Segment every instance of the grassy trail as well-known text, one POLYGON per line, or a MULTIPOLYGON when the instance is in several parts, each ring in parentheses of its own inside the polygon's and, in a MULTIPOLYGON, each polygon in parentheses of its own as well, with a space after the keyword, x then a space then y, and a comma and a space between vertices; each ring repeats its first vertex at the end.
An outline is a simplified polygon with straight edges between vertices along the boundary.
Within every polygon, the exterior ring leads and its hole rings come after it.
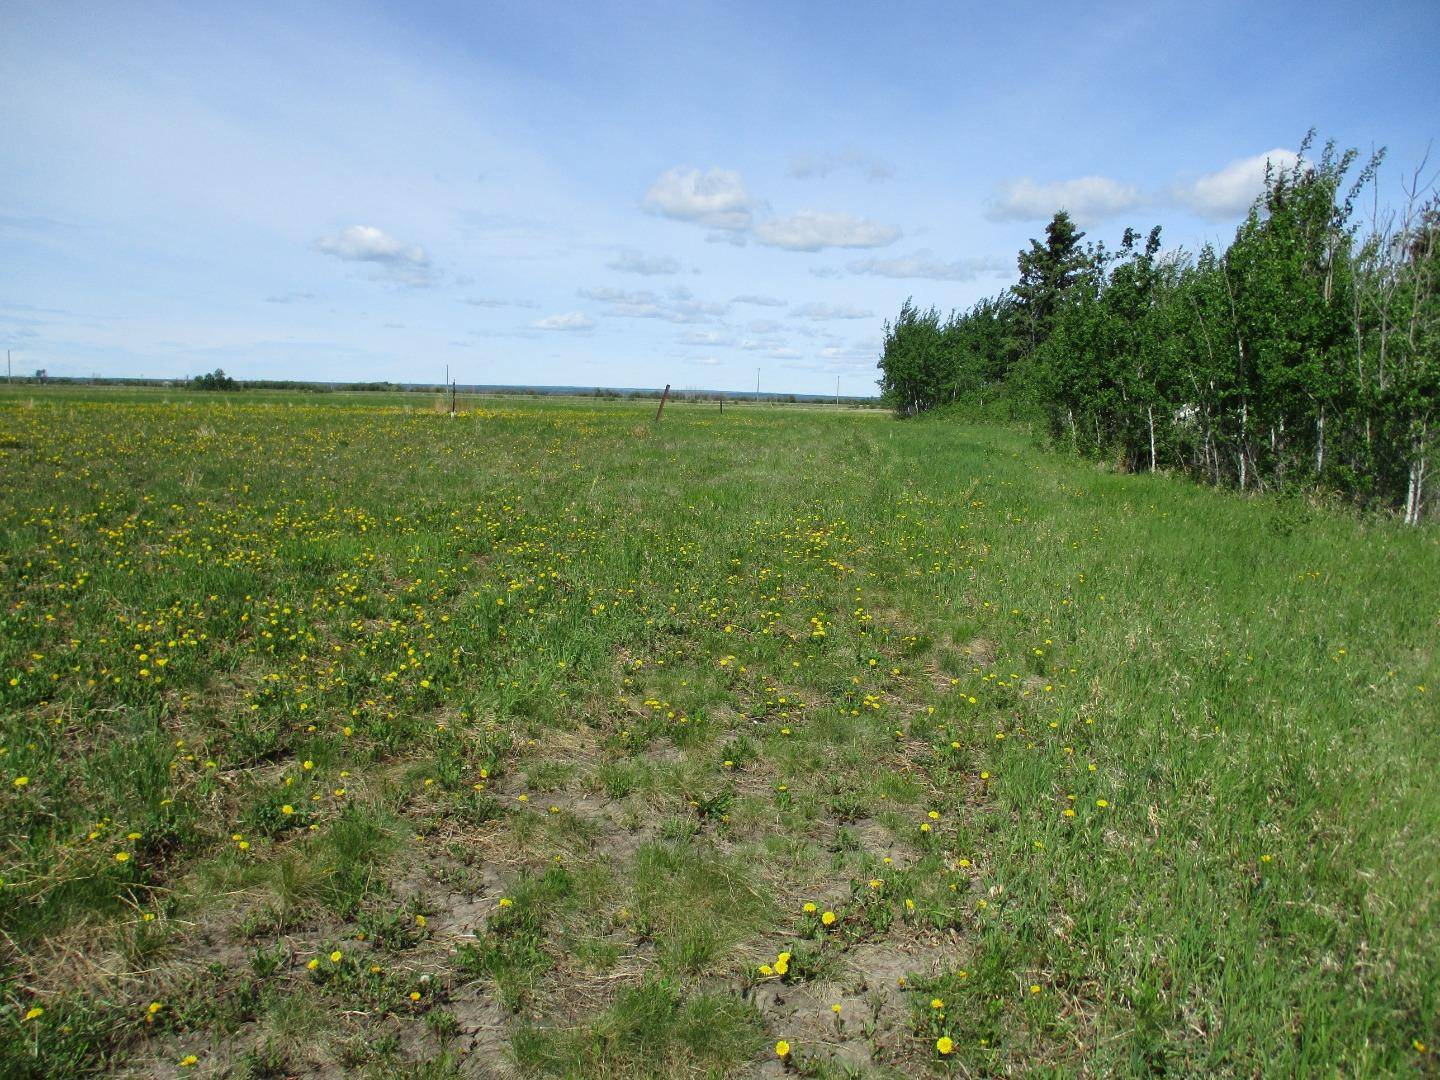
POLYGON ((1273 1074, 1434 1072, 1440 1032, 1440 729, 1440 536, 1277 501, 1247 501, 1163 477, 1121 476, 1035 450, 1018 432, 835 410, 671 405, 659 426, 649 404, 495 401, 452 419, 394 396, 0 393, 0 880, 0 1071, 7 1075, 560 1075, 1273 1074))

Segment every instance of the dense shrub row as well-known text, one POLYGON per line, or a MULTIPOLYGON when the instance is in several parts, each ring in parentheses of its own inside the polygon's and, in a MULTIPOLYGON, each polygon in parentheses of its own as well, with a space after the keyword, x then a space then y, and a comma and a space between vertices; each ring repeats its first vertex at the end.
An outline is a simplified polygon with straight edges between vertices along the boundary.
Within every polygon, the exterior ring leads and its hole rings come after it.
POLYGON ((1396 509, 1411 523, 1434 511, 1433 462, 1440 436, 1440 203, 1415 173, 1403 207, 1389 213, 1372 210, 1364 230, 1356 222, 1361 197, 1373 188, 1382 154, 1374 155, 1347 186, 1357 155, 1328 144, 1311 160, 1308 136, 1296 166, 1268 171, 1265 188, 1225 251, 1163 252, 1158 227, 1145 236, 1127 228, 1117 251, 1089 243, 1063 210, 1019 258, 1020 282, 1003 293, 946 318, 908 302, 886 330, 881 385, 885 401, 904 416, 1002 388, 1042 417, 1052 438, 1082 453, 1111 458, 1130 469, 1171 469, 1247 491, 1306 485, 1341 492, 1363 505, 1396 509))

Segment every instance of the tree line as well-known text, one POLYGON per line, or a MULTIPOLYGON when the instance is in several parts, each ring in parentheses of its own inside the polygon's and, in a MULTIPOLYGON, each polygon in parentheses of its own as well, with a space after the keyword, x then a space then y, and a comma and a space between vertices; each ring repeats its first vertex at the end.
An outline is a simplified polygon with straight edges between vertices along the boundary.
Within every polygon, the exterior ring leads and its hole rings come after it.
POLYGON ((1171 470, 1244 491, 1313 487, 1338 492, 1364 506, 1395 510, 1410 524, 1435 514, 1434 461, 1440 442, 1440 203, 1419 169, 1410 177, 1400 208, 1381 211, 1374 184, 1384 151, 1365 159, 1330 142, 1311 158, 1313 131, 1293 167, 1267 166, 1264 188, 1225 250, 1164 251, 1158 226, 1145 235, 1126 228, 1117 250, 1089 241, 1063 210, 1018 257, 1019 282, 1005 291, 946 317, 908 302, 885 328, 880 385, 884 401, 901 416, 999 395, 1042 421, 1052 441, 1131 470, 1171 470))

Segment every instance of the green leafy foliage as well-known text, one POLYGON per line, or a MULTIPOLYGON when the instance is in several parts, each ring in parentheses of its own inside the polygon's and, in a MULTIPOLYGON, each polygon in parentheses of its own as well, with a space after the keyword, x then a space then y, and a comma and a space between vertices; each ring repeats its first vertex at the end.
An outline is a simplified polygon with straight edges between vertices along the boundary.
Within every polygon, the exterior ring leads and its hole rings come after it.
POLYGON ((903 417, 963 400, 1003 380, 1008 398, 1032 404, 1055 442, 1131 471, 1171 469, 1242 490, 1282 491, 1298 487, 1339 493, 1363 506, 1396 510, 1414 524, 1434 500, 1433 459, 1440 434, 1440 292, 1437 287, 1440 202, 1412 184, 1406 207, 1394 219, 1375 219, 1363 239, 1354 220, 1358 198, 1374 181, 1384 153, 1376 153, 1346 186, 1358 154, 1328 143, 1309 160, 1312 131, 1296 165, 1268 170, 1264 188, 1226 250, 1162 251, 1159 227, 1145 236, 1127 228, 1117 252, 1079 244, 1083 236, 1062 210, 1019 257, 1020 280, 1010 291, 942 321, 936 308, 921 313, 909 300, 886 332, 882 387, 886 403, 903 417))

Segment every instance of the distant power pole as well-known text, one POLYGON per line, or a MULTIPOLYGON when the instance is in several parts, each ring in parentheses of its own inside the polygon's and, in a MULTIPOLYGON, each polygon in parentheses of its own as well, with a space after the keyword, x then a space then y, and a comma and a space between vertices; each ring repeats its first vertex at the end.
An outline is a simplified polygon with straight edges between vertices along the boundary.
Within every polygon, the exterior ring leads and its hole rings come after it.
POLYGON ((840 376, 837 374, 836 403, 838 408, 840 404, 840 376))
POLYGON ((7 348, 7 383, 13 383, 13 373, 11 365, 11 351, 7 348))
POLYGON ((761 369, 757 366, 756 391, 756 395, 758 399, 760 392, 760 381, 761 369))

